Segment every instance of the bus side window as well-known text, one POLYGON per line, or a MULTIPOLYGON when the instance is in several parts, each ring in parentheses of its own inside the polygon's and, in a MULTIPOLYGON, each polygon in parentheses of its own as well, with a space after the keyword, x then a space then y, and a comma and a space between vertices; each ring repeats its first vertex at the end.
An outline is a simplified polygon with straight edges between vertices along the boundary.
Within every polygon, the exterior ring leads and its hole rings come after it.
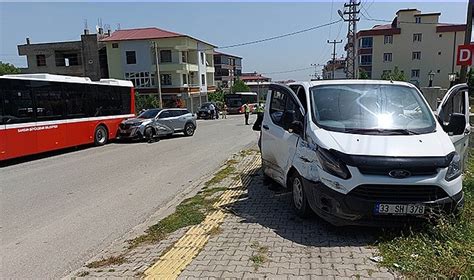
POLYGON ((85 89, 86 85, 78 84, 67 83, 63 83, 63 92, 65 93, 67 118, 76 118, 87 117, 92 116, 91 108, 87 106, 91 101, 88 97, 85 89))
POLYGON ((4 93, 4 124, 22 123, 33 122, 35 121, 34 105, 32 96, 30 90, 25 82, 20 80, 9 80, 5 82, 4 93))
POLYGON ((36 117, 37 121, 54 120, 63 119, 66 113, 65 105, 64 100, 64 93, 62 90, 61 84, 57 83, 41 81, 32 81, 31 84, 33 92, 35 96, 36 104, 36 117))

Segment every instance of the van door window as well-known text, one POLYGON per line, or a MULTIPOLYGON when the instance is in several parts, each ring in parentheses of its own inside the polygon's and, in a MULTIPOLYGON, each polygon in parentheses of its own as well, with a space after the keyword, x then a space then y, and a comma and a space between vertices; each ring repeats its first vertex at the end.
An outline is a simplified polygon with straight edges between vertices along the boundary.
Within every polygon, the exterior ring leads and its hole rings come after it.
POLYGON ((282 117, 285 110, 286 100, 286 94, 278 91, 273 90, 272 93, 272 97, 270 106, 270 110, 269 110, 271 118, 274 124, 281 126, 282 117))
POLYGON ((440 118, 443 123, 449 123, 450 119, 450 116, 454 113, 458 113, 465 114, 466 112, 465 108, 466 108, 465 104, 464 91, 460 91, 456 93, 455 93, 453 97, 448 99, 444 105, 440 115, 440 118))

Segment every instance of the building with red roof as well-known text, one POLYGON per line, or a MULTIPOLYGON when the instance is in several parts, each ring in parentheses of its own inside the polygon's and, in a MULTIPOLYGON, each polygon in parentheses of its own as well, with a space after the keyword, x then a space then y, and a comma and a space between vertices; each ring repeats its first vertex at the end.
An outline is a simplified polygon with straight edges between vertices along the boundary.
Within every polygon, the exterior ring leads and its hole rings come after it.
POLYGON ((403 9, 396 12, 396 16, 391 23, 376 26, 366 30, 361 30, 357 33, 358 43, 358 58, 359 72, 364 71, 373 79, 380 79, 384 72, 392 71, 396 67, 403 71, 407 80, 421 87, 429 86, 430 75, 434 85, 448 87, 450 83, 448 75, 459 71, 459 67, 455 65, 455 54, 458 46, 463 44, 465 28, 465 24, 452 24, 439 22, 440 13, 423 13, 417 9, 403 9))
POLYGON ((194 112, 203 103, 207 101, 207 94, 216 90, 214 72, 214 45, 187 35, 154 27, 143 28, 125 29, 115 31, 110 36, 100 39, 101 43, 105 43, 107 50, 108 70, 111 78, 131 80, 139 94, 158 94, 157 71, 156 61, 158 60, 159 79, 164 107, 172 107, 179 106, 186 107, 194 112), (155 55, 155 45, 157 51, 155 55))

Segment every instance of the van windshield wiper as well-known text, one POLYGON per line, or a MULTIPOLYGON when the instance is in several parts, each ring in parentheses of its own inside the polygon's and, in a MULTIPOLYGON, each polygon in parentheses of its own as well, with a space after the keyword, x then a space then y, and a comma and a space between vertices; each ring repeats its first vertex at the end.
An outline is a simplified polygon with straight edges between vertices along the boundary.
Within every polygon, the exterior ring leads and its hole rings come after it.
POLYGON ((344 132, 358 134, 373 134, 394 135, 416 135, 420 134, 418 132, 407 129, 380 129, 376 128, 364 129, 352 129, 348 128, 350 129, 345 129, 344 132))

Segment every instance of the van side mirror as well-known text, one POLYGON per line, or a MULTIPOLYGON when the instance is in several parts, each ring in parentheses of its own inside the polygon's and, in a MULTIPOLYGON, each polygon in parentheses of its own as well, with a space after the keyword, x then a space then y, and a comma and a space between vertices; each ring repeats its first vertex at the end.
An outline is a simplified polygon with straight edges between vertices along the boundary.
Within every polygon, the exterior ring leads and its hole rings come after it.
POLYGON ((451 114, 449 119, 449 123, 445 124, 442 124, 443 130, 450 135, 459 135, 463 134, 466 126, 466 122, 465 115, 460 113, 455 113, 451 114))
POLYGON ((288 130, 291 134, 292 133, 299 135, 302 135, 303 131, 304 130, 303 125, 301 121, 293 121, 290 125, 288 130))

